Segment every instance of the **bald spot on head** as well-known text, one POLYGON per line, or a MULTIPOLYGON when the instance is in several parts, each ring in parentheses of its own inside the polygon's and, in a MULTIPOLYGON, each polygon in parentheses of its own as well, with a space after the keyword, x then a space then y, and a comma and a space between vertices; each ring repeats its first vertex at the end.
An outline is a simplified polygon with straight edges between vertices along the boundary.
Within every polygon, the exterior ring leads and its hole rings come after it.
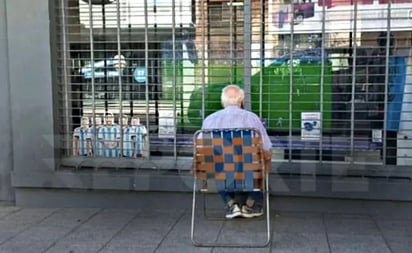
POLYGON ((238 97, 239 95, 239 90, 234 87, 228 87, 225 91, 225 96, 226 94, 227 98, 232 99, 234 99, 238 97))

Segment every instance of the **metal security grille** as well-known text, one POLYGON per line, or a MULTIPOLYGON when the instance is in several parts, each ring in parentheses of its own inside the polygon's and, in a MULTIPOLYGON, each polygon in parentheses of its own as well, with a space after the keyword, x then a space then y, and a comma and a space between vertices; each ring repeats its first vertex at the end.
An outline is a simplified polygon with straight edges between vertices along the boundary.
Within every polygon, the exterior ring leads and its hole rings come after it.
POLYGON ((57 72, 59 129, 62 136, 61 145, 66 162, 91 160, 103 163, 121 161, 137 162, 148 159, 155 162, 158 156, 175 158, 192 156, 191 135, 201 127, 202 118, 221 108, 220 93, 222 88, 231 82, 245 88, 247 108, 260 116, 272 138, 274 162, 294 164, 300 163, 354 165, 410 165, 412 161, 412 69, 411 65, 412 3, 407 0, 166 0, 56 0, 57 72))

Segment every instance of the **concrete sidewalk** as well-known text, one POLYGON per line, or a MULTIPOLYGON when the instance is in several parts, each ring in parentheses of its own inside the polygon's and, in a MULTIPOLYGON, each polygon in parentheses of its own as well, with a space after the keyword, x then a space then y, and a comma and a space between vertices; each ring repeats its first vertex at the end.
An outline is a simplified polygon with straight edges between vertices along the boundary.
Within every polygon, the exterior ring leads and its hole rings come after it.
MULTIPOLYGON (((412 203, 405 202, 372 201, 282 197, 271 199, 271 222, 273 230, 271 247, 254 249, 236 248, 198 248, 193 246, 190 240, 190 208, 150 209, 103 209, 83 208, 79 209, 67 208, 60 209, 46 208, 20 208, 5 204, 0 204, 0 253, 37 253, 41 252, 54 253, 84 253, 93 252, 110 253, 135 252, 139 253, 208 252, 282 252, 293 253, 329 252, 338 253, 348 252, 399 253, 412 252, 412 203)), ((229 222, 199 220, 199 235, 214 240, 219 234, 219 239, 235 240, 244 242, 262 240, 264 236, 263 220, 256 220, 237 219, 229 222)))

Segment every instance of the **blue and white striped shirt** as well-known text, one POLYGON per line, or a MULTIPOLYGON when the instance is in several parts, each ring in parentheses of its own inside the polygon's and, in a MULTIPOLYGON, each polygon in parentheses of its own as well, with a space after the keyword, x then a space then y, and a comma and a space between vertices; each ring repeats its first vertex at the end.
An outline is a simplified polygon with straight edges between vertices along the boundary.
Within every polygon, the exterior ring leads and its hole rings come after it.
POLYGON ((267 151, 271 149, 272 145, 271 141, 260 119, 257 115, 252 112, 242 109, 236 106, 229 106, 225 108, 213 113, 204 119, 202 129, 215 129, 238 128, 255 128, 261 132, 263 144, 263 149, 267 151))
POLYGON ((78 138, 79 150, 79 155, 83 156, 88 155, 87 152, 87 141, 90 140, 91 137, 89 133, 89 128, 85 127, 78 127, 74 129, 74 131, 73 136, 77 138, 78 138))
POLYGON ((101 126, 100 125, 98 126, 93 126, 89 128, 89 134, 91 139, 92 153, 97 156, 103 156, 102 148, 103 150, 103 148, 101 143, 97 140, 98 138, 98 133, 101 126))
POLYGON ((101 152, 99 155, 106 157, 117 157, 118 155, 118 149, 117 144, 119 141, 121 132, 119 127, 114 125, 110 127, 108 127, 104 126, 100 128, 99 127, 98 136, 99 141, 103 142, 104 144, 102 148, 101 152), (107 147, 110 146, 112 147, 107 147))
POLYGON ((140 125, 136 127, 134 127, 135 139, 135 148, 134 150, 135 154, 140 155, 142 155, 143 147, 143 137, 147 132, 147 131, 144 125, 140 125))
POLYGON ((124 127, 123 130, 123 156, 128 157, 132 157, 133 155, 133 147, 132 142, 133 144, 133 138, 135 137, 135 133, 133 128, 129 127, 124 127))

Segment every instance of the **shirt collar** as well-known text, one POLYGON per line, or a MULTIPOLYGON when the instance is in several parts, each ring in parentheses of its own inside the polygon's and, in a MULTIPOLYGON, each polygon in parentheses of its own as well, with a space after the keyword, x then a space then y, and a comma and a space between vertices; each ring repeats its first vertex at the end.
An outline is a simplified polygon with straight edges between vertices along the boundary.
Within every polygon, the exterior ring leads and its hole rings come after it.
POLYGON ((234 105, 230 105, 230 106, 225 107, 225 109, 240 109, 240 107, 234 105))

